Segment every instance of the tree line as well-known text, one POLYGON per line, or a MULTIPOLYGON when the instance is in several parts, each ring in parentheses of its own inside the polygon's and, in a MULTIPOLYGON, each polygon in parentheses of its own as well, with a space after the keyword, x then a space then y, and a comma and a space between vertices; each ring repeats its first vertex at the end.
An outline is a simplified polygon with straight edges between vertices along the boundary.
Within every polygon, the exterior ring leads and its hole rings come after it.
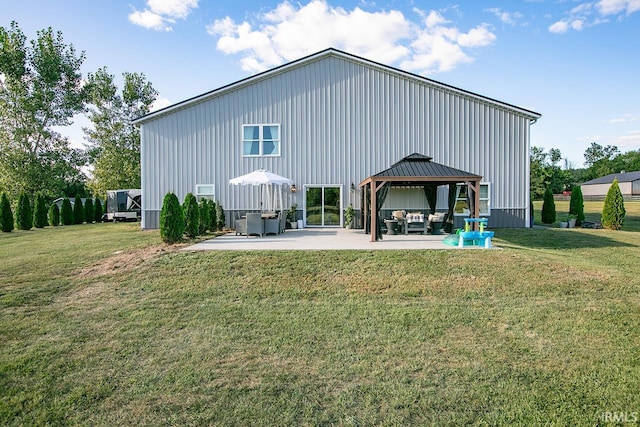
POLYGON ((561 150, 552 148, 547 152, 541 147, 531 147, 530 154, 530 190, 531 198, 535 200, 543 199, 546 189, 550 189, 551 193, 556 194, 572 190, 573 186, 602 176, 625 171, 640 171, 640 150, 621 153, 618 147, 610 145, 604 146, 592 141, 590 147, 584 152, 585 168, 575 168, 570 162, 562 158, 561 150))
POLYGON ((77 53, 72 44, 66 44, 61 33, 48 28, 38 31, 35 38, 29 41, 15 21, 8 28, 0 27, 0 188, 14 204, 21 194, 25 192, 35 204, 35 195, 39 194, 49 201, 61 196, 104 197, 107 189, 126 188, 140 188, 140 133, 131 123, 132 119, 148 113, 158 94, 144 74, 125 72, 122 76, 122 89, 118 88, 115 77, 104 67, 83 77, 81 68, 86 56, 84 52, 77 53), (56 131, 59 127, 70 126, 76 114, 85 114, 93 126, 83 129, 86 141, 84 149, 71 147, 69 140, 56 131), (85 170, 92 170, 89 177, 85 170))

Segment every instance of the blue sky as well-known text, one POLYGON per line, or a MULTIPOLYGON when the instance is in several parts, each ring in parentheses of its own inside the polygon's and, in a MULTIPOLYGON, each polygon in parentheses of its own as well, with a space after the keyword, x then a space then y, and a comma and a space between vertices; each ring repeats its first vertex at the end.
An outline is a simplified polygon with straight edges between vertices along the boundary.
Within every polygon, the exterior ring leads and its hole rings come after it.
MULTIPOLYGON (((38 30, 49 26, 62 32, 66 42, 87 53, 83 73, 105 66, 118 77, 123 71, 143 72, 159 92, 158 108, 169 105, 320 50, 333 47, 541 113, 543 117, 532 127, 531 144, 549 149, 558 148, 571 164, 579 168, 584 162, 583 154, 592 142, 619 147, 622 152, 640 148, 640 0, 424 1, 402 0, 374 1, 303 0, 297 1, 120 0, 100 1, 71 0, 25 0, 3 2, 0 25, 6 27, 14 19, 30 39, 38 30)), ((63 131, 76 146, 82 145, 81 117, 72 128, 63 131)))

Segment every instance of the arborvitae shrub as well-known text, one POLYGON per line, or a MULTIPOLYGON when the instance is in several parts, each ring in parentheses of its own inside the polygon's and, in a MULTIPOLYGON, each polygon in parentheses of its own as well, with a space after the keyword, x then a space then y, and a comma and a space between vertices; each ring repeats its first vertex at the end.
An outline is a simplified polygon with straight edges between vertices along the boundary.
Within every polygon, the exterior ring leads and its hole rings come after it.
POLYGON ((576 225, 579 226, 581 225, 585 218, 584 209, 584 203, 582 191, 580 186, 574 185, 572 189, 570 200, 569 213, 576 216, 576 225))
POLYGON ((101 200, 98 198, 95 199, 94 210, 94 219, 96 223, 102 222, 103 210, 101 200))
POLYGON ((33 215, 29 198, 25 192, 21 192, 18 200, 17 213, 17 223, 18 229, 23 230, 30 230, 33 225, 33 215))
POLYGON ((172 244, 180 241, 184 233, 184 226, 185 226, 182 208, 176 195, 170 192, 166 194, 164 198, 160 216, 160 232, 162 240, 167 243, 172 244))
POLYGON ((615 178, 607 193, 604 203, 601 220, 603 227, 613 230, 617 230, 621 229, 624 223, 626 212, 624 205, 624 200, 618 184, 618 180, 615 178))
POLYGON ((82 201, 80 197, 76 196, 74 200, 73 213, 74 223, 77 224, 82 224, 84 221, 84 209, 82 201))
POLYGON ((6 193, 4 191, 0 197, 0 226, 3 232, 11 232, 14 228, 14 219, 10 203, 6 193))
POLYGON ((48 223, 46 203, 44 197, 40 192, 36 195, 33 216, 33 223, 36 228, 42 228, 49 224, 48 223))
POLYGON ((60 211, 56 203, 53 203, 50 207, 48 211, 48 220, 50 225, 53 226, 58 226, 60 223, 60 211))
POLYGON ((553 224, 556 220, 556 211, 554 199, 553 194, 550 188, 547 188, 544 193, 542 211, 541 215, 542 217, 541 219, 544 224, 553 224))
POLYGON ((183 205, 183 209, 185 222, 185 232, 187 236, 193 238, 199 235, 199 208, 198 203, 196 197, 192 193, 188 193, 185 197, 183 205))
POLYGON ((89 224, 93 222, 94 216, 94 209, 93 202, 91 198, 87 198, 84 205, 84 217, 85 221, 89 224))
POLYGON ((222 231, 225 226, 225 217, 224 210, 221 204, 217 202, 216 207, 216 211, 217 229, 222 231))
POLYGON ((217 207, 216 203, 212 200, 208 200, 209 214, 209 220, 210 222, 209 229, 212 233, 218 230, 217 217, 217 207))
POLYGON ((199 234, 203 234, 209 229, 210 223, 210 212, 209 208, 208 199, 204 198, 201 198, 199 206, 199 234))
POLYGON ((61 225, 72 225, 74 222, 74 215, 70 200, 68 198, 64 198, 62 203, 61 212, 61 225))

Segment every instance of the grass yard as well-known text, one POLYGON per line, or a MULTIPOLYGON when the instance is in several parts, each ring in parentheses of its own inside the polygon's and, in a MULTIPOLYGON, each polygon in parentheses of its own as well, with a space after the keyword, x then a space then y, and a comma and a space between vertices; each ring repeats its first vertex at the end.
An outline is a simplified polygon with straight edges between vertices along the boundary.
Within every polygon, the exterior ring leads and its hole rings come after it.
POLYGON ((328 425, 605 425, 614 415, 640 419, 640 279, 638 236, 640 204, 626 208, 632 213, 623 231, 544 228, 496 231, 495 243, 504 250, 427 251, 183 252, 161 244, 158 232, 140 232, 135 224, 99 224, 0 234, 0 425, 8 425, 328 425))

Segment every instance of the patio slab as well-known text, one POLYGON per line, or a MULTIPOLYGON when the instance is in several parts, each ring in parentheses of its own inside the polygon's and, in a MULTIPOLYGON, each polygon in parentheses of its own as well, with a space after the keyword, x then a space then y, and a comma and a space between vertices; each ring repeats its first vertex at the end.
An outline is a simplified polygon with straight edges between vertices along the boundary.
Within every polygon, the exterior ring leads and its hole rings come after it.
MULTIPOLYGON (((307 228, 301 229, 287 230, 284 234, 259 237, 255 236, 236 236, 235 233, 230 233, 192 245, 182 250, 399 250, 434 249, 461 250, 457 247, 444 244, 443 240, 446 235, 424 235, 420 234, 398 235, 384 235, 382 240, 375 242, 369 242, 370 236, 364 233, 364 230, 352 230, 340 228, 307 228)), ((477 247, 466 247, 462 249, 480 249, 477 247)))

